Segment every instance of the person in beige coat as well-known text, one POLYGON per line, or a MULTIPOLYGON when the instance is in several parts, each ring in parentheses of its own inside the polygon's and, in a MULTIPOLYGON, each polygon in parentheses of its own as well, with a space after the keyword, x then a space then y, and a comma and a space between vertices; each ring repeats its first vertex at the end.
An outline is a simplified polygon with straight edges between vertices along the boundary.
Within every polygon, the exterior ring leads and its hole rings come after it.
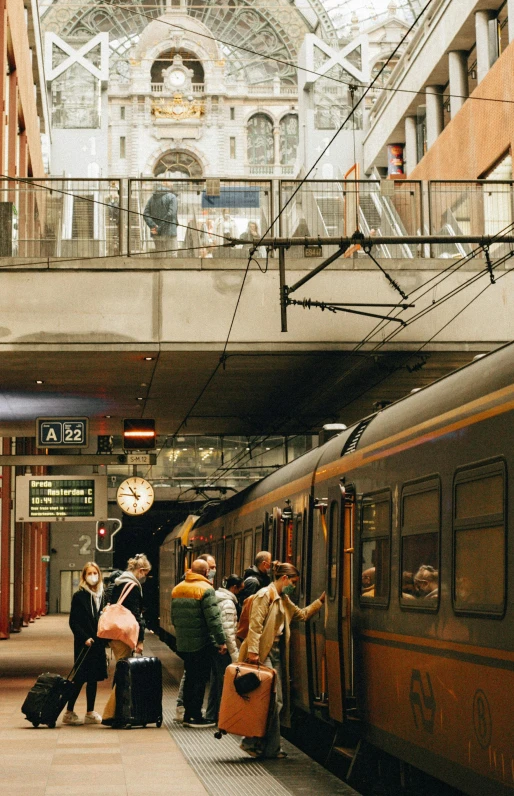
POLYGON ((239 660, 255 664, 259 663, 274 668, 277 673, 275 705, 269 723, 267 735, 263 738, 243 737, 241 747, 253 757, 282 758, 287 755, 280 748, 280 724, 290 727, 290 695, 289 691, 290 673, 290 624, 294 621, 306 621, 320 610, 325 600, 325 592, 318 599, 301 610, 290 599, 295 590, 299 575, 298 569, 289 563, 273 562, 272 569, 274 580, 269 586, 260 590, 253 599, 250 617, 248 634, 240 649, 239 660))

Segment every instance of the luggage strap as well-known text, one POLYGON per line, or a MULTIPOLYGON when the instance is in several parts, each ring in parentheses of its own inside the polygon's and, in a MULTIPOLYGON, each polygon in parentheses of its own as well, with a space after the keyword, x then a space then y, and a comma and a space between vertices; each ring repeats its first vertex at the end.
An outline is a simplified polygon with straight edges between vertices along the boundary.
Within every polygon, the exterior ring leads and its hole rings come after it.
POLYGON ((135 586, 137 584, 133 583, 129 583, 127 582, 124 586, 116 604, 122 604, 130 592, 135 586))
POLYGON ((68 675, 66 679, 71 680, 77 673, 85 659, 91 648, 90 646, 85 646, 81 651, 72 669, 68 675))

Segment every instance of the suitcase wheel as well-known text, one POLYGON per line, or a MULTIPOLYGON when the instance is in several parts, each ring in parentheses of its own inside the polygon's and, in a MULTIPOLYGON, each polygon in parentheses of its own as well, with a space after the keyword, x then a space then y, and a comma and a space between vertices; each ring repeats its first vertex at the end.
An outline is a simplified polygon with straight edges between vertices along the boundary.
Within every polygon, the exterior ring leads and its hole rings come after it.
POLYGON ((158 719, 156 723, 157 728, 160 728, 162 725, 162 717, 158 719))
POLYGON ((38 728, 39 726, 39 722, 32 722, 34 728, 38 728))
POLYGON ((219 730, 213 734, 216 739, 220 739, 224 736, 222 735, 226 735, 228 733, 224 730, 219 730))
POLYGON ((46 725, 50 728, 55 728, 56 724, 57 723, 53 722, 46 725))
POLYGON ((124 724, 124 729, 130 730, 131 728, 132 730, 132 725, 130 724, 126 724, 125 726, 124 724))

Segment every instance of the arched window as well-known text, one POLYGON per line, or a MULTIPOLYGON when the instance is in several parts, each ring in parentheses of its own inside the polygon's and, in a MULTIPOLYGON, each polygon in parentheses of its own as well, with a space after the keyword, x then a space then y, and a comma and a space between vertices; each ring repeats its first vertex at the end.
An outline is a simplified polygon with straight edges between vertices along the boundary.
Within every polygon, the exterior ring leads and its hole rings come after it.
POLYGON ((161 156, 154 167, 153 171, 154 177, 168 178, 171 177, 188 177, 195 178, 202 177, 203 173, 202 165, 195 156, 188 152, 178 151, 172 150, 161 156))
POLYGON ((299 135, 299 127, 297 114, 288 114, 280 120, 280 165, 292 165, 295 163, 298 145, 299 135))
POLYGON ((266 114, 256 114, 249 119, 247 129, 247 142, 248 162, 252 165, 272 165, 274 162, 274 152, 273 125, 271 119, 266 114))

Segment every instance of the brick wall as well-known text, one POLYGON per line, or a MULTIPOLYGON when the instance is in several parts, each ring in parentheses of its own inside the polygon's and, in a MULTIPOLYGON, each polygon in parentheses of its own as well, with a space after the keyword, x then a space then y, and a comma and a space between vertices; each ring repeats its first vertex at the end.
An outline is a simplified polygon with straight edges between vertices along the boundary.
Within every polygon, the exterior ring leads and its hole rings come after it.
POLYGON ((514 41, 507 48, 454 118, 448 125, 414 170, 408 175, 410 179, 476 179, 485 175, 509 149, 514 141, 514 41), (482 99, 471 98, 498 98, 509 102, 487 102, 482 99))

